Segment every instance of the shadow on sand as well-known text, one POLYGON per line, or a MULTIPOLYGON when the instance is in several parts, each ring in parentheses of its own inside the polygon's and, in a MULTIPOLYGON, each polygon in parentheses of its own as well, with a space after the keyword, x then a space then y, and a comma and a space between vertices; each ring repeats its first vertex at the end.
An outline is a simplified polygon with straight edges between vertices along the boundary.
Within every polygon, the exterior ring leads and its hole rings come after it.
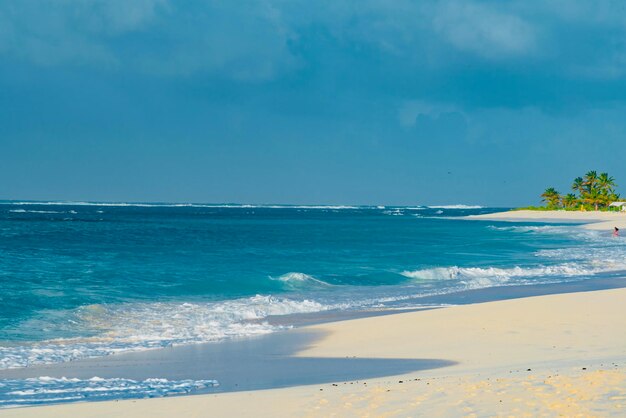
POLYGON ((18 379, 43 376, 86 379, 96 376, 104 378, 125 378, 139 380, 150 378, 166 378, 171 380, 194 379, 216 379, 221 385, 202 392, 220 392, 277 388, 302 385, 361 380, 445 367, 456 363, 451 361, 436 359, 392 359, 347 357, 343 358, 328 358, 294 357, 294 354, 308 347, 322 337, 324 333, 299 330, 293 330, 259 337, 169 348, 90 359, 52 365, 0 371, 0 379, 18 379))

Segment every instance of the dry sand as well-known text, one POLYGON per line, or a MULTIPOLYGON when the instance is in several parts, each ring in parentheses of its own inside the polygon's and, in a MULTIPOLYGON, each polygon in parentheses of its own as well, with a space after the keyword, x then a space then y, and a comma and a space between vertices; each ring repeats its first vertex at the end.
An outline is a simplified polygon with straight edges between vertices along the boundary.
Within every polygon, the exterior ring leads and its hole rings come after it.
POLYGON ((464 219, 481 220, 522 222, 571 222, 582 223, 586 229, 612 231, 615 226, 621 229, 626 233, 626 213, 621 212, 569 211, 544 211, 521 210, 517 211, 500 212, 489 214, 468 216, 464 219))
POLYGON ((269 390, 130 401, 73 404, 0 411, 2 417, 303 417, 516 416, 626 416, 626 289, 590 292, 543 296, 367 318, 318 325, 311 328, 328 332, 327 336, 297 355, 303 356, 443 359, 458 362, 452 366, 387 378, 269 390))

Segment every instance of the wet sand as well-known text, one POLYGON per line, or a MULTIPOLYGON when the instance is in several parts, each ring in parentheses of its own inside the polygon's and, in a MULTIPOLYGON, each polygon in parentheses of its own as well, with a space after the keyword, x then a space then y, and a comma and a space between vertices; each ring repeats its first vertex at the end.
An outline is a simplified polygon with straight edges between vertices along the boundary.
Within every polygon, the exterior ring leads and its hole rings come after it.
MULTIPOLYGON (((531 297, 324 323, 305 327, 292 333, 300 339, 283 352, 288 357, 277 359, 277 363, 298 359, 312 362, 296 373, 302 375, 314 373, 328 360, 328 380, 284 388, 130 401, 84 403, 4 410, 0 415, 10 417, 41 417, 64 416, 98 417, 113 416, 144 417, 188 416, 423 416, 500 415, 529 416, 547 415, 620 416, 626 403, 626 288, 531 297), (349 366, 349 359, 363 360, 349 374, 369 369, 370 377, 343 379, 338 369, 349 366), (399 364, 394 376, 376 376, 376 361, 388 373, 399 364)), ((293 367, 299 368, 298 360, 294 360, 293 367)))
POLYGON ((626 231, 626 212, 574 211, 565 211, 561 210, 547 211, 519 210, 477 215, 470 215, 463 219, 495 221, 520 222, 547 222, 570 223, 580 223, 586 229, 611 232, 615 226, 626 231))

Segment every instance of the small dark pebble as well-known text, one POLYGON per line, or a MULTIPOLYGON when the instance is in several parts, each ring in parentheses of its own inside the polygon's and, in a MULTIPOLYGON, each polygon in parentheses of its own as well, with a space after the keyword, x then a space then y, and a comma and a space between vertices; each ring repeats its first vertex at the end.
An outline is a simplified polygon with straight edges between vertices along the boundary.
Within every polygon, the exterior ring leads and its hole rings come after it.
POLYGON ((403 381, 401 380, 399 381, 397 382, 399 383, 403 383, 403 381))
POLYGON ((318 390, 323 391, 323 389, 321 388, 318 390))
POLYGON ((587 370, 587 368, 585 367, 583 367, 582 370, 587 370))
POLYGON ((530 367, 528 370, 527 368, 527 371, 531 371, 530 367))

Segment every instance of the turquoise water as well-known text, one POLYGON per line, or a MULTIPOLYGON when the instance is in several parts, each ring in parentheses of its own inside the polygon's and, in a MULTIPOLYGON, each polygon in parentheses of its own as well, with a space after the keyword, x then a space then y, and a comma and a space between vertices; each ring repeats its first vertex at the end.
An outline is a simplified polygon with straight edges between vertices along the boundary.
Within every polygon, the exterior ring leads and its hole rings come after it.
MULTIPOLYGON (((461 220, 462 216, 499 210, 479 207, 374 207, 124 204, 0 202, 0 368, 24 367, 180 344, 190 344, 272 332, 281 328, 266 321, 267 316, 282 315, 287 325, 292 314, 333 310, 359 310, 386 307, 419 306, 421 296, 500 286, 566 282, 614 275, 626 270, 626 247, 621 239, 610 239, 610 233, 588 232, 570 225, 516 224, 461 220)), ((11 396, 3 398, 0 383, 0 401, 12 406, 11 396)))

